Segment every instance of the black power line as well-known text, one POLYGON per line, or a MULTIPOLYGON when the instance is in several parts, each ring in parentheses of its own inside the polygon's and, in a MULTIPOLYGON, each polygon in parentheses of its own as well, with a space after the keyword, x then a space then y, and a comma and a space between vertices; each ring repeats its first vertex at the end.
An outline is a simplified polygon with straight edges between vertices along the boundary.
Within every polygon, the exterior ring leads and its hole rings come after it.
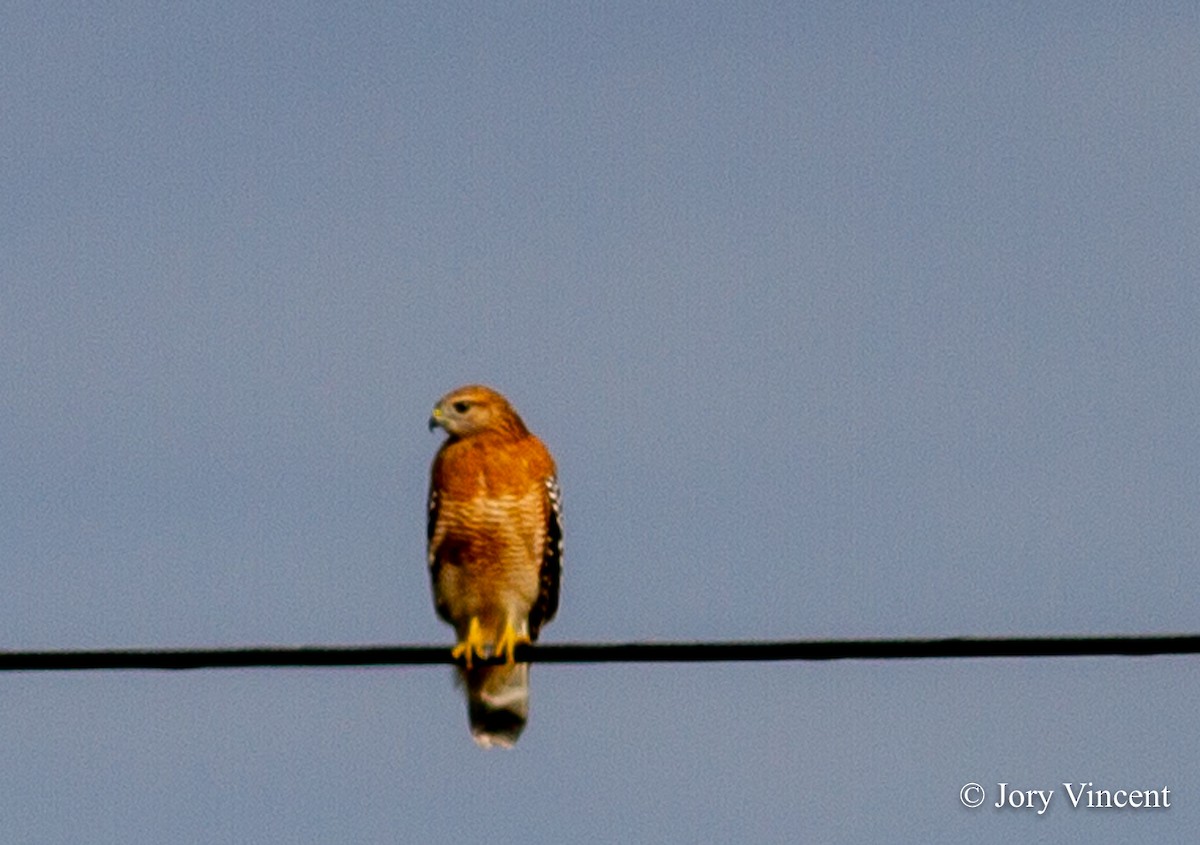
MULTIPOLYGON (((899 660, 910 659, 1184 655, 1200 653, 1200 634, 1127 636, 772 641, 551 644, 519 646, 515 655, 522 662, 549 663, 636 663, 760 661, 899 660)), ((352 667, 455 664, 448 646, 326 646, 189 649, 17 651, 0 651, 0 671, 164 670, 289 667, 352 667)))

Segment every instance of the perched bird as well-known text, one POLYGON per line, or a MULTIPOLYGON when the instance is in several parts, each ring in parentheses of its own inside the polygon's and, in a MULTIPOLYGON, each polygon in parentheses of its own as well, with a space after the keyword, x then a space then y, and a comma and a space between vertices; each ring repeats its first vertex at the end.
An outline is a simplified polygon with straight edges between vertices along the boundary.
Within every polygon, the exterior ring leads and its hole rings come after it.
POLYGON ((440 426, 449 434, 433 460, 428 505, 428 558, 436 613, 456 629, 457 642, 453 655, 463 660, 460 676, 466 690, 471 733, 481 747, 512 747, 528 718, 529 664, 515 664, 516 645, 536 641, 541 627, 553 617, 558 607, 563 548, 560 497, 554 461, 546 447, 528 429, 504 396, 489 387, 473 384, 450 392, 436 403, 429 422, 430 430, 440 426), (475 665, 476 658, 504 656, 504 665, 475 665))

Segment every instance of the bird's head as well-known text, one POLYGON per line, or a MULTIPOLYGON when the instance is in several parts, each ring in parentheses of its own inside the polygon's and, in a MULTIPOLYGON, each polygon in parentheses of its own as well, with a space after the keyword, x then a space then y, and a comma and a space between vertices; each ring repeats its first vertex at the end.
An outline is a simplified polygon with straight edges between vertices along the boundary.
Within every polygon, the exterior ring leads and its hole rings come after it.
POLYGON ((481 385, 469 385, 457 389, 447 394, 435 404, 429 420, 430 431, 437 427, 443 428, 454 438, 467 437, 487 431, 521 434, 526 432, 524 425, 503 395, 488 387, 481 385))

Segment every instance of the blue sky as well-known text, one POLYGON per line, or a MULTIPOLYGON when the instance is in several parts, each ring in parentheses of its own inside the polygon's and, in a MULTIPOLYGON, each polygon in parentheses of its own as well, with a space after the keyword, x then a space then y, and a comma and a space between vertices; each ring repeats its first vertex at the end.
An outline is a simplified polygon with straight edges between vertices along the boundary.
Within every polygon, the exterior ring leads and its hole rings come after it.
MULTIPOLYGON (((1200 412, 1200 15, 1192 4, 479 4, 23 4, 8 6, 0 33, 0 393, 0 647, 35 648, 447 642, 452 636, 433 614, 424 564, 424 493, 437 438, 423 428, 432 403, 452 386, 481 380, 504 391, 557 456, 568 515, 563 605, 545 641, 1155 633, 1196 631, 1200 412)), ((485 754, 473 746, 448 669, 14 675, 1 679, 0 815, 17 842, 735 841, 1180 841, 1200 823, 1194 710, 1200 675, 1193 658, 534 668, 531 725, 514 752, 485 754), (1158 812, 1069 810, 1064 781, 1114 788, 1171 788, 1179 804, 1158 812), (1059 790, 1046 815, 959 804, 966 781, 1059 790)))

